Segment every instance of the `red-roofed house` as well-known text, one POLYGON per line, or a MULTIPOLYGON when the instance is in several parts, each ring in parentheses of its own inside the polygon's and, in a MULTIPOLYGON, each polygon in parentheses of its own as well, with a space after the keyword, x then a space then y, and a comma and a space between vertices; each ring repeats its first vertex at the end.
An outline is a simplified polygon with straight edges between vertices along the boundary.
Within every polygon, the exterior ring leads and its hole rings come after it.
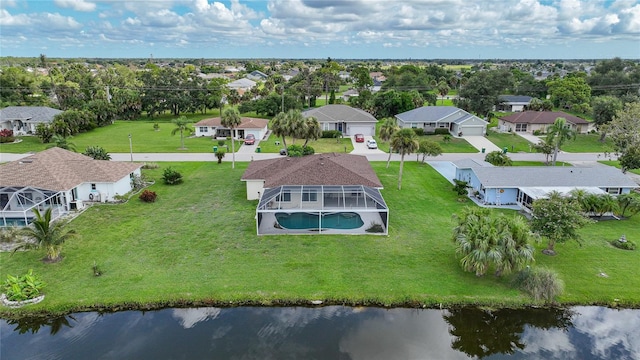
MULTIPOLYGON (((256 118, 242 117, 240 125, 234 129, 233 138, 240 139, 245 138, 246 135, 253 134, 256 139, 262 139, 266 134, 269 120, 260 118, 256 118)), ((195 132, 195 136, 228 137, 232 136, 230 129, 222 126, 220 116, 215 118, 204 119, 194 124, 195 132)))
POLYGON ((555 122, 556 118, 561 117, 565 118, 573 130, 580 134, 585 134, 593 129, 592 123, 573 115, 563 112, 541 111, 526 111, 519 112, 500 118, 498 128, 502 131, 511 131, 532 133, 537 130, 545 134, 547 128, 555 122))
POLYGON ((84 202, 101 202, 112 201, 116 195, 123 195, 132 190, 131 180, 135 175, 139 176, 142 164, 129 162, 119 162, 103 160, 95 160, 90 157, 59 148, 54 147, 16 161, 0 165, 0 222, 0 226, 21 226, 30 222, 34 215, 32 209, 37 208, 41 210, 52 207, 52 218, 56 218, 72 210, 82 208, 84 202))
POLYGON ((289 157, 255 161, 250 163, 241 180, 246 182, 248 200, 260 199, 256 213, 257 235, 272 234, 387 234, 388 208, 380 192, 382 185, 366 158, 358 155, 330 153, 293 158, 289 157))

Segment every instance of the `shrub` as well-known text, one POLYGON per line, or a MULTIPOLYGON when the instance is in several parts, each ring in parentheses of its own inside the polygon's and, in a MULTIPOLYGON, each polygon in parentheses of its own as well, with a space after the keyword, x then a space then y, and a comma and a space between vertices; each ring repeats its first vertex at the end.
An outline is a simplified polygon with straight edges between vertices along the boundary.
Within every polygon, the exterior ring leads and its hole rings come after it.
POLYGON ((218 146, 223 147, 221 146, 225 146, 226 141, 224 140, 218 140, 218 146))
POLYGON ((539 130, 534 130, 533 133, 534 136, 538 136, 542 134, 541 130, 537 129, 539 130))
POLYGON ((287 147, 288 156, 291 157, 299 157, 303 156, 303 149, 301 146, 297 145, 291 145, 287 147))
POLYGON ((434 132, 435 134, 442 135, 449 135, 450 133, 448 128, 436 128, 434 132))
POLYGON ((155 131, 159 131, 160 127, 158 123, 154 123, 153 128, 155 131))
POLYGON ((224 149, 220 148, 214 153, 217 159, 218 159, 217 163, 219 164, 222 163, 222 160, 225 156, 226 152, 224 149))
POLYGON ((444 135, 442 139, 444 141, 442 142, 448 143, 450 142, 452 138, 451 139, 451 135, 447 134, 448 135, 444 135))
POLYGON ((323 130, 322 133, 321 137, 324 138, 339 138, 342 136, 342 132, 338 130, 323 130))
POLYGON ((517 274, 514 280, 514 286, 530 294, 536 301, 543 300, 546 302, 552 302, 555 298, 557 296, 561 295, 564 289, 564 284, 555 271, 544 268, 534 268, 528 267, 517 274))
POLYGON ((425 135, 424 129, 422 128, 413 128, 413 130, 417 136, 421 136, 425 135))
POLYGON ((302 155, 304 156, 309 155, 313 155, 315 152, 314 148, 310 146, 304 146, 302 149, 302 155))
POLYGON ((134 174, 132 178, 131 179, 131 185, 134 190, 139 190, 145 187, 146 183, 146 180, 143 175, 140 175, 134 174))
POLYGON ((27 274, 19 277, 8 275, 4 285, 4 291, 9 301, 22 301, 35 298, 41 295, 42 288, 46 285, 38 276, 34 275, 32 270, 30 269, 27 274))
POLYGON ((146 163, 146 161, 142 167, 142 169, 156 169, 160 166, 156 163, 152 162, 146 163))
POLYGON ((170 167, 169 167, 164 170, 162 178, 165 184, 171 185, 175 185, 179 184, 183 181, 181 173, 175 170, 170 167))
POLYGON ((18 228, 16 227, 2 227, 4 228, 0 228, 0 243, 8 243, 16 241, 18 237, 18 228))
POLYGON ((139 199, 144 202, 155 202, 157 197, 157 193, 149 190, 145 190, 139 195, 139 199))
POLYGON ((105 149, 99 146, 88 146, 83 153, 85 155, 91 157, 96 160, 111 160, 111 156, 109 155, 105 149))
POLYGON ((636 249, 636 245, 633 241, 627 240, 625 236, 623 235, 620 239, 611 241, 610 242, 614 247, 625 250, 634 250, 636 249))
POLYGON ((12 130, 8 129, 3 129, 1 130, 0 131, 0 143, 9 143, 14 141, 15 139, 14 135, 12 130))

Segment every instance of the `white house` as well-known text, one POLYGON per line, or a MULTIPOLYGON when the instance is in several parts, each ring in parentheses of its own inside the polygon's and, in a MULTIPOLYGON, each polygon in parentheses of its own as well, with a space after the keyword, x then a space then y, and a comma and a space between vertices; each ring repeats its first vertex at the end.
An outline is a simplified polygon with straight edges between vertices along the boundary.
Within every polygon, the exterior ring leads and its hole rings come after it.
POLYGON ((0 110, 0 129, 11 129, 16 135, 30 133, 35 133, 37 125, 41 123, 49 124, 53 121, 55 116, 63 112, 63 111, 44 106, 10 106, 0 110))
POLYGON ((402 128, 423 128, 426 134, 434 132, 436 128, 447 128, 451 134, 460 136, 464 135, 483 136, 486 132, 488 122, 459 108, 451 106, 425 106, 395 115, 398 125, 402 128))
POLYGON ((533 98, 531 96, 511 95, 500 95, 499 98, 500 102, 496 108, 497 111, 514 112, 521 112, 527 110, 533 98))
POLYGON ((316 118, 320 124, 322 130, 336 130, 341 131, 344 136, 351 136, 357 134, 362 134, 366 136, 371 136, 375 135, 375 131, 377 120, 375 117, 363 110, 340 104, 333 104, 307 110, 303 112, 303 117, 308 117, 312 116, 316 118))
POLYGON ((265 119, 257 118, 242 117, 240 125, 234 129, 234 134, 232 135, 230 129, 222 126, 220 117, 204 119, 194 124, 195 132, 195 136, 228 137, 232 137, 236 139, 241 139, 250 134, 254 135, 256 139, 261 139, 267 134, 268 124, 269 120, 265 119))
POLYGON ((0 222, 0 226, 20 226, 28 223, 34 218, 33 209, 43 210, 51 207, 55 219, 71 210, 83 208, 85 202, 104 202, 113 201, 116 195, 123 195, 132 190, 132 178, 140 173, 141 164, 130 162, 120 162, 104 160, 95 160, 90 157, 56 147, 54 147, 19 160, 0 165, 0 222))

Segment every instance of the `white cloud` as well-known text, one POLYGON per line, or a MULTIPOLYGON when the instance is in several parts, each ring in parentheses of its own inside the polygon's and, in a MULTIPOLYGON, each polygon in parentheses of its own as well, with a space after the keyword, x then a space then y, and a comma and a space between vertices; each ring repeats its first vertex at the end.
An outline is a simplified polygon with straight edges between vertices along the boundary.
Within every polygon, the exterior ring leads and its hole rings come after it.
POLYGON ((54 3, 58 6, 64 8, 69 8, 73 9, 77 11, 86 12, 90 12, 96 10, 96 4, 83 0, 54 0, 54 3))

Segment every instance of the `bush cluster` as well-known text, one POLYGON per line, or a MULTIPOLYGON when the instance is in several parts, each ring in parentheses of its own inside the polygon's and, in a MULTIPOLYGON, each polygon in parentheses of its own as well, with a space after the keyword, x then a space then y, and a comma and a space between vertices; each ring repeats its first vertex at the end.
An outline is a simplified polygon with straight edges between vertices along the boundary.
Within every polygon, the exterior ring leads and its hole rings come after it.
POLYGON ((308 155, 313 155, 315 152, 314 148, 310 146, 291 145, 287 147, 287 152, 289 157, 300 157, 308 155))
POLYGON ((425 135, 424 129, 422 128, 413 128, 413 130, 417 136, 421 136, 425 135))
POLYGON ((448 135, 449 133, 449 129, 447 128, 436 128, 434 132, 434 134, 439 135, 448 135))
POLYGON ((145 162, 143 166, 142 165, 142 169, 156 169, 160 166, 157 163, 153 162, 145 162))
POLYGON ((164 170, 162 178, 165 184, 171 185, 175 185, 179 184, 183 181, 181 173, 175 170, 170 167, 169 167, 164 170))
POLYGON ((564 289, 564 284, 556 272, 545 268, 534 268, 528 267, 517 274, 514 280, 514 285, 518 288, 530 294, 536 301, 543 300, 546 302, 552 302, 555 298, 557 296, 561 295, 564 289))
POLYGON ((324 138, 339 138, 342 136, 342 132, 338 130, 323 130, 322 133, 321 137, 324 138))
POLYGON ((611 245, 612 245, 617 248, 625 250, 635 250, 637 245, 633 242, 628 240, 624 242, 622 242, 619 240, 612 240, 614 241, 610 241, 611 245))
POLYGON ((32 270, 30 269, 27 274, 20 276, 14 276, 8 275, 4 285, 4 292, 6 295, 8 300, 13 301, 22 301, 35 298, 41 295, 41 291, 45 284, 38 276, 34 275, 32 270))
POLYGON ((157 197, 157 193, 149 190, 145 190, 139 195, 139 199, 144 202, 155 202, 157 197))
POLYGON ((3 129, 1 130, 0 131, 0 143, 10 143, 14 141, 15 139, 14 135, 12 130, 8 129, 3 129))

